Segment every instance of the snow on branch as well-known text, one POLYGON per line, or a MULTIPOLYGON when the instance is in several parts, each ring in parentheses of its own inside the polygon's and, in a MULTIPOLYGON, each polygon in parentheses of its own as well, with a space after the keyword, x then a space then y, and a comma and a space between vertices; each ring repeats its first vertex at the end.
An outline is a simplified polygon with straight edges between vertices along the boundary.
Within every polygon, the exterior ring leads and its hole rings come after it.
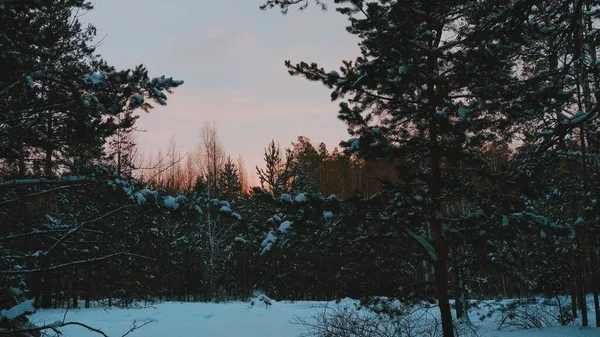
POLYGON ((404 228, 404 231, 420 245, 427 253, 431 260, 436 261, 437 259, 437 254, 435 248, 422 236, 417 234, 411 230, 407 228, 404 228))
POLYGON ((9 320, 12 320, 21 316, 25 314, 35 312, 35 308, 33 305, 34 299, 30 299, 22 302, 14 306, 7 310, 0 311, 0 320, 5 318, 9 320))
MULTIPOLYGON (((562 225, 558 221, 552 222, 547 218, 543 216, 529 212, 511 213, 511 217, 518 219, 530 224, 554 229, 563 230, 568 230, 568 237, 572 239, 575 238, 575 231, 572 225, 566 224, 562 225)), ((578 225, 577 221, 573 225, 578 225)))
POLYGON ((64 184, 69 183, 80 182, 88 180, 89 178, 85 176, 67 176, 56 179, 48 179, 44 178, 30 179, 18 179, 0 182, 0 187, 9 186, 36 185, 39 184, 64 184))

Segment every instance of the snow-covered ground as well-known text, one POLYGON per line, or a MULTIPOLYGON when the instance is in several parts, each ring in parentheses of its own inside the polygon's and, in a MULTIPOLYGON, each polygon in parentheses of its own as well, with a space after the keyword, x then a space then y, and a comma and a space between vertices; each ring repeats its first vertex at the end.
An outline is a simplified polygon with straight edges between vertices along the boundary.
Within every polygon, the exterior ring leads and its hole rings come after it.
MULTIPOLYGON (((187 337, 297 337, 304 331, 302 327, 292 323, 295 317, 309 319, 320 311, 325 302, 275 302, 267 308, 263 303, 257 303, 251 308, 248 303, 236 302, 216 304, 208 303, 189 303, 165 302, 139 309, 96 308, 71 310, 67 312, 65 321, 77 321, 99 329, 111 337, 119 337, 128 331, 134 321, 139 325, 150 321, 151 323, 129 334, 132 337, 165 337, 170 336, 187 337)), ((581 328, 574 326, 512 331, 497 329, 498 323, 493 317, 480 322, 477 318, 477 314, 473 311, 472 318, 477 327, 478 336, 496 337, 600 337, 600 328, 581 328)), ((65 314, 65 310, 40 310, 31 317, 32 322, 39 324, 50 324, 56 321, 62 321, 65 314)), ((63 336, 83 337, 99 335, 78 326, 62 327, 63 336)), ((593 318, 593 308, 589 315, 593 318)))

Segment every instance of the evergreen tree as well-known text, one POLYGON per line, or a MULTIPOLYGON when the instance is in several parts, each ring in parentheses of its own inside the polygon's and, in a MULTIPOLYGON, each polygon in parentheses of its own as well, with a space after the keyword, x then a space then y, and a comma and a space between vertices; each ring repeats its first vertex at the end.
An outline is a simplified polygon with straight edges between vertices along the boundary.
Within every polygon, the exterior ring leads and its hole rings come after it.
POLYGON ((219 176, 219 185, 220 193, 221 197, 227 200, 230 200, 234 197, 240 195, 242 187, 241 186, 238 168, 229 155, 219 176))
MULTIPOLYGON (((301 75, 312 81, 319 81, 332 90, 332 100, 348 98, 340 104, 339 118, 348 124, 350 133, 354 138, 342 143, 349 151, 358 152, 364 157, 393 156, 408 161, 403 183, 391 187, 394 197, 391 203, 396 210, 391 212, 403 234, 415 241, 422 250, 433 269, 433 279, 441 313, 444 336, 453 336, 453 326, 447 292, 449 249, 446 229, 475 216, 470 214, 457 222, 442 215, 444 201, 448 196, 466 192, 472 185, 457 186, 455 178, 466 169, 486 169, 478 151, 484 143, 494 140, 494 133, 502 130, 505 123, 499 116, 508 111, 512 97, 516 95, 518 80, 512 70, 522 43, 518 29, 505 23, 523 20, 521 10, 525 3, 516 2, 485 1, 476 3, 465 1, 384 1, 372 2, 339 0, 337 11, 349 17, 350 25, 347 30, 361 38, 361 56, 354 61, 344 61, 340 72, 323 70, 316 64, 284 62, 292 75, 301 75), (396 218, 401 214, 414 214, 414 218, 396 218)), ((270 5, 285 5, 285 1, 271 1, 270 5)))
POLYGON ((1 12, 0 59, 2 69, 11 69, 0 74, 0 122, 5 126, 0 132, 0 157, 10 162, 18 162, 20 176, 25 175, 32 166, 31 162, 43 162, 44 174, 50 176, 65 170, 76 174, 85 173, 106 155, 104 147, 108 138, 117 132, 131 127, 137 118, 132 112, 139 108, 147 111, 152 108, 151 102, 166 105, 166 93, 184 82, 162 77, 150 79, 145 68, 141 65, 131 70, 118 71, 95 54, 93 41, 96 29, 92 26, 84 27, 74 13, 78 10, 91 10, 92 4, 79 0, 43 2, 31 1, 5 1, 1 12))
POLYGON ((273 195, 278 196, 282 193, 289 191, 292 178, 292 172, 293 156, 289 149, 286 153, 285 159, 281 157, 281 154, 273 139, 265 150, 264 158, 266 167, 264 170, 256 166, 257 174, 262 188, 270 191, 273 195))

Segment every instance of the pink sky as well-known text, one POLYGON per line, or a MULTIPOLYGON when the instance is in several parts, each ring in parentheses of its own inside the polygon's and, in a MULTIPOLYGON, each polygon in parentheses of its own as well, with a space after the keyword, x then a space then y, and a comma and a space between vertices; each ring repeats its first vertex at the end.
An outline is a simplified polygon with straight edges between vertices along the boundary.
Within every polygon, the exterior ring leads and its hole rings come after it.
POLYGON ((283 64, 284 60, 316 62, 327 69, 338 69, 342 59, 352 58, 358 54, 357 39, 345 31, 347 22, 343 16, 332 10, 323 13, 313 6, 304 12, 292 11, 285 17, 275 10, 264 12, 258 8, 262 0, 126 0, 104 0, 96 2, 95 9, 83 18, 97 26, 99 38, 104 38, 98 50, 108 62, 118 68, 129 68, 141 63, 148 67, 151 76, 165 75, 184 80, 185 84, 169 97, 167 107, 159 107, 139 119, 139 127, 148 131, 138 135, 140 149, 144 152, 157 152, 159 148, 166 149, 172 135, 181 151, 192 150, 197 144, 199 130, 205 121, 215 122, 226 151, 235 158, 240 153, 244 158, 248 172, 254 175, 254 165, 263 165, 262 158, 265 147, 273 138, 285 148, 299 136, 307 136, 316 144, 324 141, 330 150, 343 139, 347 139, 346 126, 337 119, 337 103, 330 101, 328 88, 288 74, 283 64))

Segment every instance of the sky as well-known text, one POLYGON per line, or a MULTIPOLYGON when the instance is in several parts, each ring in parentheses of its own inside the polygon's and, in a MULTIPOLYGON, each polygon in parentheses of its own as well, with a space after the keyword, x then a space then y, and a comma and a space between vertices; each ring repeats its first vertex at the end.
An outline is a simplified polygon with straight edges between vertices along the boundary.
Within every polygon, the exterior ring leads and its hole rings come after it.
POLYGON ((331 151, 342 139, 348 139, 345 123, 337 119, 338 103, 330 101, 330 91, 321 84, 288 75, 283 60, 316 62, 327 70, 338 69, 343 59, 353 59, 359 54, 358 39, 346 32, 347 19, 332 9, 324 13, 313 5, 304 11, 292 10, 284 17, 278 10, 260 11, 261 0, 96 0, 94 11, 85 14, 82 20, 96 26, 100 44, 97 50, 105 60, 118 69, 131 68, 140 63, 146 66, 151 77, 164 75, 186 82, 168 97, 167 106, 155 108, 150 114, 143 113, 137 127, 148 131, 138 134, 138 147, 145 153, 166 149, 170 139, 174 137, 178 149, 183 152, 193 150, 199 142, 199 132, 205 121, 214 122, 226 151, 233 157, 243 156, 251 181, 255 179, 254 166, 263 164, 264 149, 272 138, 286 148, 300 136, 309 137, 315 145, 323 141, 331 151))

